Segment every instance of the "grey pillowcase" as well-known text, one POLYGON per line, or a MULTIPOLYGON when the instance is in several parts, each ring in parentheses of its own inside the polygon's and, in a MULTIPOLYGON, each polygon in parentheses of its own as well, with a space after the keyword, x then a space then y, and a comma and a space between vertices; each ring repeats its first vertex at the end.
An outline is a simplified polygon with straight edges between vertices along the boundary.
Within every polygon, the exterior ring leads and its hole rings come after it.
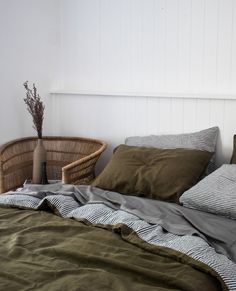
POLYGON ((224 216, 231 218, 236 219, 236 165, 225 164, 218 169, 202 180, 197 184, 182 194, 180 198, 180 202, 183 206, 224 216))
MULTIPOLYGON (((219 127, 212 127, 207 129, 200 131, 192 133, 181 134, 165 135, 159 135, 139 136, 127 137, 125 141, 125 145, 138 146, 151 147, 171 149, 174 148, 184 148, 202 150, 210 152, 215 152, 216 144, 219 131, 219 127)), ((216 169, 215 162, 215 155, 213 155, 211 160, 205 171, 205 175, 208 175, 216 169)))

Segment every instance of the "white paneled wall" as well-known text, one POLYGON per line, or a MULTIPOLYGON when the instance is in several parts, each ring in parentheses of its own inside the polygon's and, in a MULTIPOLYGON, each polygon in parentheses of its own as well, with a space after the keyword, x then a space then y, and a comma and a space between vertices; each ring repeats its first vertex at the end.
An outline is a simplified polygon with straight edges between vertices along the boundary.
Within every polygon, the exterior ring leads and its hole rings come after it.
POLYGON ((220 134, 217 147, 217 158, 218 164, 228 162, 232 153, 232 148, 233 136, 236 132, 236 100, 185 99, 187 98, 161 98, 149 97, 93 96, 54 94, 54 100, 55 108, 54 117, 54 134, 89 136, 103 139, 108 142, 109 147, 99 166, 103 167, 111 153, 113 148, 119 144, 124 142, 125 137, 133 135, 144 135, 162 133, 184 133, 191 132, 218 125, 220 129, 220 134))
POLYGON ((66 89, 80 91, 86 90, 100 92, 144 92, 145 94, 159 92, 199 93, 208 94, 215 93, 236 94, 236 0, 66 0, 62 4, 62 73, 61 89, 66 89))
POLYGON ((114 146, 123 142, 126 136, 147 134, 192 132, 216 125, 220 127, 217 158, 219 164, 229 161, 232 149, 233 134, 236 130, 236 0, 61 0, 61 73, 57 87, 52 95, 54 107, 53 118, 54 134, 77 135, 96 137, 106 140, 110 146, 101 163, 105 163, 114 146), (150 97, 155 95, 160 97, 150 97))

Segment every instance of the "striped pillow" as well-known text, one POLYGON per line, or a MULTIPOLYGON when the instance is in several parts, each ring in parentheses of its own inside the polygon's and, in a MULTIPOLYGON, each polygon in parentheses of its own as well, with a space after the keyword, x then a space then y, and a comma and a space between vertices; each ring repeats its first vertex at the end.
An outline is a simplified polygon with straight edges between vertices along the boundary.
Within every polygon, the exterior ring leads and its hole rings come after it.
POLYGON ((236 220, 236 165, 225 164, 218 169, 202 180, 197 184, 182 194, 179 201, 183 206, 187 207, 228 217, 236 220))
MULTIPOLYGON (((163 135, 136 136, 126 138, 125 145, 150 147, 171 149, 174 148, 184 148, 201 150, 211 152, 215 152, 217 139, 219 131, 219 127, 213 127, 204 130, 192 133, 183 134, 163 135)), ((208 175, 216 169, 215 162, 215 155, 213 155, 207 168, 206 167, 205 175, 208 175)))

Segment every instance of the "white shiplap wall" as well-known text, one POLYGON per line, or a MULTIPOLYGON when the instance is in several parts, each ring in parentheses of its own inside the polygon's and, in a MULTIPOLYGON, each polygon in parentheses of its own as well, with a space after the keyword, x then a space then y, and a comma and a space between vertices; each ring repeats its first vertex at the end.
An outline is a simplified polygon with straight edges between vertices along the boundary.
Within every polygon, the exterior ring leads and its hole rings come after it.
POLYGON ((217 158, 218 164, 229 161, 232 149, 233 135, 236 131, 236 100, 215 100, 203 99, 171 98, 139 97, 103 96, 54 94, 54 130, 53 134, 60 135, 74 135, 94 137, 104 139, 110 146, 100 162, 100 167, 102 167, 109 157, 114 146, 124 142, 125 136, 164 133, 185 133, 199 130, 217 125, 220 129, 220 134, 217 147, 217 158))
POLYGON ((236 94, 236 0, 67 0, 62 1, 61 11, 62 15, 62 74, 61 89, 102 92, 142 92, 148 95, 156 92, 193 93, 209 94, 213 93, 236 94))
POLYGON ((218 163, 228 161, 231 154, 233 135, 236 131, 236 99, 236 77, 236 0, 66 0, 61 0, 61 70, 57 88, 52 91, 60 91, 65 93, 52 94, 54 107, 54 122, 53 126, 55 134, 92 136, 105 139, 110 145, 104 160, 110 155, 113 146, 123 142, 126 136, 162 133, 177 133, 194 131, 216 125, 220 127, 221 134, 218 143, 218 163), (219 99, 211 98, 215 96, 219 99))

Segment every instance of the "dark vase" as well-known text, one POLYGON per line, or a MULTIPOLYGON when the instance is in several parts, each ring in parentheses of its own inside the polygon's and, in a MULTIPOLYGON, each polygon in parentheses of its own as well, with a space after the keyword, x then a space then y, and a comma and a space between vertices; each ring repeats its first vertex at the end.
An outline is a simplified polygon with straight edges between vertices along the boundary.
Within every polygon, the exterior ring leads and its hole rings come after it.
POLYGON ((46 163, 47 153, 45 148, 43 144, 43 140, 42 139, 38 139, 37 144, 34 151, 33 156, 33 183, 36 184, 41 184, 42 182, 42 168, 43 163, 46 163))
POLYGON ((49 184, 47 177, 46 162, 43 162, 41 167, 42 173, 42 177, 41 184, 49 184))

